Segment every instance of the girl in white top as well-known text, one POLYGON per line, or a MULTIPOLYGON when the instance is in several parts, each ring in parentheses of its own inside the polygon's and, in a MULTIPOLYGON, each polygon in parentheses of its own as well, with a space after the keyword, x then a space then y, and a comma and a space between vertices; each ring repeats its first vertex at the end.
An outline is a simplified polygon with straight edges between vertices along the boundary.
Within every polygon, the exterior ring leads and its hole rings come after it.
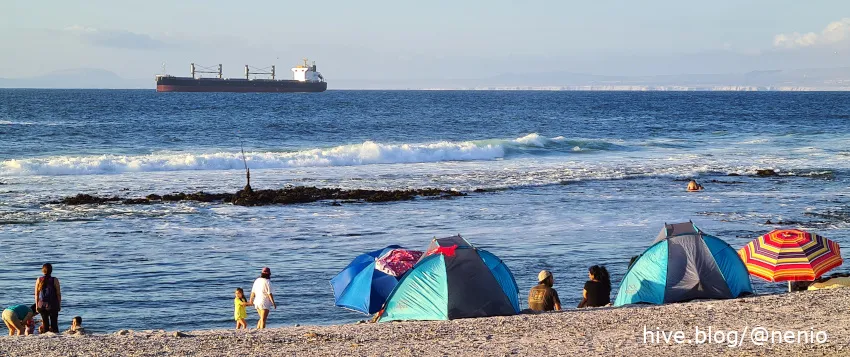
POLYGON ((261 276, 255 280, 251 292, 249 303, 253 305, 259 314, 259 320, 257 325, 257 329, 264 329, 266 326, 266 322, 269 312, 272 307, 276 310, 276 304, 273 298, 270 282, 271 273, 269 267, 264 267, 261 272, 261 276))

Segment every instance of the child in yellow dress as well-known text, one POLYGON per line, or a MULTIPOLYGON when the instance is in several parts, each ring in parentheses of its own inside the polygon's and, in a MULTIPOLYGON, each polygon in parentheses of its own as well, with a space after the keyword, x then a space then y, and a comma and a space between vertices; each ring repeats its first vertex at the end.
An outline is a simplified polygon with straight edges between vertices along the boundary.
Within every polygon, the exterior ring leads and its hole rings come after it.
POLYGON ((234 305, 235 308, 234 313, 234 317, 236 321, 236 329, 247 329, 247 325, 245 319, 247 316, 246 307, 248 303, 247 299, 244 297, 244 293, 242 288, 236 288, 235 292, 234 305))

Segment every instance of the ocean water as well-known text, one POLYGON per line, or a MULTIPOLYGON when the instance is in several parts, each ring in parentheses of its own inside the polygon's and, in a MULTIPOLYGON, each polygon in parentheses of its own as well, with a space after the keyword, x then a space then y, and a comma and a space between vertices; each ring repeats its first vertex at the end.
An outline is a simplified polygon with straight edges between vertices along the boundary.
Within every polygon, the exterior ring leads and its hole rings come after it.
MULTIPOLYGON (((89 328, 103 333, 121 329, 199 329, 232 327, 233 288, 249 289, 262 266, 271 266, 278 310, 271 312, 270 325, 351 323, 367 317, 336 307, 328 280, 358 254, 394 243, 423 250, 432 238, 458 234, 501 257, 514 272, 523 302, 540 269, 553 271, 564 306, 577 305, 589 265, 605 264, 611 271, 615 294, 630 257, 648 247, 663 224, 690 220, 737 248, 761 234, 780 227, 799 227, 850 244, 850 94, 830 93, 359 91, 331 91, 319 94, 239 94, 157 93, 147 90, 0 90, 0 292, 0 306, 31 302, 34 281, 43 262, 52 262, 63 286, 64 306, 60 319, 65 328, 74 314, 83 316, 89 328), (239 140, 243 141, 255 188, 279 188, 289 185, 388 189, 433 187, 471 192, 464 198, 334 206, 327 202, 285 206, 239 207, 226 204, 176 203, 141 206, 108 205, 72 206, 47 203, 63 196, 84 193, 133 197, 182 191, 234 192, 244 184, 239 140), (687 194, 684 179, 695 177, 707 190, 687 194), (755 169, 777 169, 777 177, 755 177, 755 169)), ((780 293, 786 286, 753 280, 758 293, 780 293)))

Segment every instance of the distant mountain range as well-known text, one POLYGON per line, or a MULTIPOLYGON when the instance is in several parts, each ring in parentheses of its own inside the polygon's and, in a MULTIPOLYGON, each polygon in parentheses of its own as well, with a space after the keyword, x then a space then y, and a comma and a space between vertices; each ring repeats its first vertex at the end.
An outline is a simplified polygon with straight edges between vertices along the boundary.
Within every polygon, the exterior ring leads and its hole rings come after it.
POLYGON ((149 79, 129 79, 123 78, 108 70, 87 68, 79 68, 51 72, 42 76, 22 78, 0 78, 0 88, 71 88, 90 89, 94 88, 111 89, 155 89, 153 76, 149 79))
MULTIPOLYGON (((386 80, 354 79, 327 79, 331 89, 466 89, 489 90, 631 90, 635 91, 650 90, 721 90, 725 91, 740 90, 826 91, 830 90, 841 91, 850 90, 850 67, 833 68, 755 71, 736 74, 693 74, 646 76, 611 76, 564 72, 508 73, 486 78, 447 79, 433 78, 386 80)), ((24 78, 0 79, 0 88, 63 88, 154 89, 154 79, 127 79, 107 70, 82 68, 51 72, 43 76, 24 78)))

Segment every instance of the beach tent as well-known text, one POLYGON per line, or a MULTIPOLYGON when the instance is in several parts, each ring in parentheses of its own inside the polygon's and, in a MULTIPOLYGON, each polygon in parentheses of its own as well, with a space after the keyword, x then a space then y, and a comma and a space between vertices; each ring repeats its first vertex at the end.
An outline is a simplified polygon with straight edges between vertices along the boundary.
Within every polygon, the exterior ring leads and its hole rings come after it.
POLYGON ((639 303, 659 304, 697 299, 720 299, 733 298, 753 293, 747 269, 735 250, 719 238, 706 234, 689 222, 681 224, 666 225, 657 241, 646 250, 628 270, 622 282, 614 306, 639 303))
POLYGON ((420 260, 400 281, 388 298, 379 322, 402 320, 446 320, 462 318, 513 315, 519 312, 518 288, 511 272, 501 260, 490 252, 476 248, 460 236, 433 240, 425 254, 420 260))
POLYGON ((654 244, 673 236, 683 235, 688 234, 695 234, 700 232, 699 228, 694 225, 692 221, 687 222, 670 224, 664 224, 664 226, 657 236, 653 243, 654 244))
POLYGON ((421 256, 422 252, 408 250, 396 245, 392 245, 385 248, 376 250, 358 256, 345 268, 333 278, 330 282, 333 289, 336 306, 342 307, 368 314, 373 314, 379 311, 394 287, 398 284, 398 279, 406 273, 421 256))

